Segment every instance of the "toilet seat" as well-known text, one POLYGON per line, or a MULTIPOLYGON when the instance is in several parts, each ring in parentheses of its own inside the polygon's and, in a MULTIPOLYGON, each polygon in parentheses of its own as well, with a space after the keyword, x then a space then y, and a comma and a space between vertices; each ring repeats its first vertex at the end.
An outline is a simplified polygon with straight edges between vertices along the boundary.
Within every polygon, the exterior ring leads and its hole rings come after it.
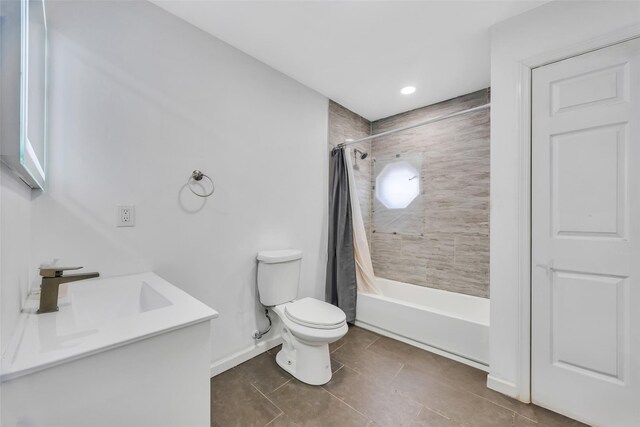
POLYGON ((316 329, 338 329, 346 323, 346 317, 344 312, 339 308, 325 302, 312 298, 307 297, 288 304, 284 307, 285 316, 291 321, 299 325, 316 329))

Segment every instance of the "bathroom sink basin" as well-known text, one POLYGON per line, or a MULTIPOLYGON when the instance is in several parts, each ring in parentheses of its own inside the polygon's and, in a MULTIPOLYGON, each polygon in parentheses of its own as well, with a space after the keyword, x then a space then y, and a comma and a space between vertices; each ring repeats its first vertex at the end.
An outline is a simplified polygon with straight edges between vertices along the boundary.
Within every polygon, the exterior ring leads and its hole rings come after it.
POLYGON ((45 314, 34 314, 38 306, 37 296, 28 300, 20 317, 18 326, 2 359, 0 382, 73 360, 217 317, 217 312, 153 273, 85 280, 69 283, 66 292, 60 292, 65 296, 58 301, 59 311, 45 314))
POLYGON ((84 286, 79 282, 71 285, 68 292, 69 304, 72 310, 74 319, 78 324, 89 325, 99 325, 114 320, 140 315, 146 312, 163 308, 172 305, 172 302, 145 281, 135 280, 119 280, 115 283, 110 283, 108 279, 100 281, 92 286, 84 286))

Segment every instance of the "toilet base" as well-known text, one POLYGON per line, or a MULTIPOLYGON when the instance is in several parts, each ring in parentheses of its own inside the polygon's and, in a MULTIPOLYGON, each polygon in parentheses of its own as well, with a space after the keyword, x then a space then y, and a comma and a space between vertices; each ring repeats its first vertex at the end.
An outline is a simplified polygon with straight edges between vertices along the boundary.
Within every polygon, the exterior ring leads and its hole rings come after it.
POLYGON ((283 345, 276 357, 276 361, 279 366, 296 378, 301 381, 311 385, 323 385, 330 381, 332 374, 328 343, 316 345, 310 345, 296 339, 285 327, 282 332, 283 340, 283 345))

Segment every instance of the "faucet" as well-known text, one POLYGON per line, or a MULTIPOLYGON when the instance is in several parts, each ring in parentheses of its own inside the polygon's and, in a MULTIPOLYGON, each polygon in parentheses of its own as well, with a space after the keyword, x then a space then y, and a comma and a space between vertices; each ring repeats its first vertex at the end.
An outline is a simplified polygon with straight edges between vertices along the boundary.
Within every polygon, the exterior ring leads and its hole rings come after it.
POLYGON ((83 267, 65 267, 43 266, 39 268, 42 279, 40 297, 40 305, 37 314, 49 313, 59 311, 57 306, 59 286, 64 283, 99 277, 99 273, 96 272, 88 273, 73 274, 64 276, 63 273, 66 270, 77 270, 83 267))

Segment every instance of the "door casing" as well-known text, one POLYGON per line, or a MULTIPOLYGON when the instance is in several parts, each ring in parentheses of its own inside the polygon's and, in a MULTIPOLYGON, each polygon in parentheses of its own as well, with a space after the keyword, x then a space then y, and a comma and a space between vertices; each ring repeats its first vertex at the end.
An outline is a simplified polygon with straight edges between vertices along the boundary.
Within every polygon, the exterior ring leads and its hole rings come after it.
POLYGON ((532 101, 531 86, 533 69, 576 56, 604 48, 640 37, 640 25, 633 25, 568 47, 552 51, 522 60, 518 64, 518 140, 519 159, 518 202, 518 263, 519 279, 518 283, 519 303, 519 333, 518 388, 519 400, 527 403, 531 402, 531 321, 532 317, 531 296, 532 285, 531 274, 531 186, 532 182, 531 167, 531 149, 532 145, 531 132, 532 124, 531 109, 532 101))

